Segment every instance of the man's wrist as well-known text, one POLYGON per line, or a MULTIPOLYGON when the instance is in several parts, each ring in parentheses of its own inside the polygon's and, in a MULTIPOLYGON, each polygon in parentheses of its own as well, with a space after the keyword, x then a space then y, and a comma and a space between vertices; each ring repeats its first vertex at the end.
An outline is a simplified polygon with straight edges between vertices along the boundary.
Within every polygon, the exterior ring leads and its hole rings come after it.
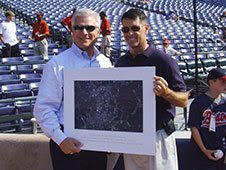
POLYGON ((168 98, 170 96, 172 96, 170 95, 174 92, 169 88, 167 86, 167 88, 164 92, 162 96, 164 98, 168 98))

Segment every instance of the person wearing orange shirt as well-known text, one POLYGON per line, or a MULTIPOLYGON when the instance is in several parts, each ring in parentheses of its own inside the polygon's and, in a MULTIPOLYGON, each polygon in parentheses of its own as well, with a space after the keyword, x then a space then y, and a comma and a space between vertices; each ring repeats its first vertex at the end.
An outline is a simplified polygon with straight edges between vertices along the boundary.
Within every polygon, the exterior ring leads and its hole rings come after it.
POLYGON ((32 37, 35 41, 34 46, 34 54, 38 56, 44 56, 42 57, 48 56, 48 43, 46 38, 50 35, 49 28, 47 24, 43 19, 43 14, 41 12, 37 12, 36 14, 37 20, 34 24, 33 27, 32 36, 28 38, 32 39, 32 37))
POLYGON ((76 10, 76 8, 74 8, 73 11, 72 15, 70 15, 66 17, 61 20, 61 23, 63 26, 68 32, 66 39, 67 37, 67 41, 70 48, 73 42, 72 27, 72 17, 76 10))
POLYGON ((101 11, 99 15, 100 15, 102 21, 101 24, 101 30, 102 38, 101 53, 103 53, 105 56, 110 57, 110 53, 111 41, 111 29, 109 20, 108 20, 106 15, 105 12, 101 11))

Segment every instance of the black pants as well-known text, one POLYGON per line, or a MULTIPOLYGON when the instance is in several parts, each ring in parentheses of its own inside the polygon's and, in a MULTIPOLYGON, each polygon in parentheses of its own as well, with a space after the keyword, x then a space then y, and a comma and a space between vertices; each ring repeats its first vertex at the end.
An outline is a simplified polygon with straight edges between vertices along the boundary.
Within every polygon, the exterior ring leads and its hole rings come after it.
POLYGON ((16 57, 20 56, 19 43, 13 46, 11 46, 3 47, 2 52, 2 57, 16 57))
POLYGON ((64 153, 56 143, 52 140, 50 140, 50 152, 52 160, 52 163, 54 170, 106 170, 107 157, 105 152, 86 151, 82 151, 79 153, 78 153, 71 155, 64 154, 64 153))

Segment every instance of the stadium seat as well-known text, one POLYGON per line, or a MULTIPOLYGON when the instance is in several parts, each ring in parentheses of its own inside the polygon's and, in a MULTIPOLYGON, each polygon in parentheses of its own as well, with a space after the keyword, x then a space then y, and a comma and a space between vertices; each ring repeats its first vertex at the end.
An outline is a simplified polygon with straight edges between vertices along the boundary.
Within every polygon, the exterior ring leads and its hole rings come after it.
MULTIPOLYGON (((196 65, 195 64, 195 60, 189 60, 191 61, 187 61, 187 65, 188 73, 190 76, 195 76, 196 65)), ((204 70, 202 66, 202 64, 200 60, 198 60, 198 75, 199 77, 204 79, 207 75, 204 70)))
POLYGON ((37 73, 33 73, 29 74, 20 74, 19 76, 20 80, 24 83, 39 82, 40 82, 41 78, 41 74, 37 73))
POLYGON ((182 72, 182 77, 184 75, 188 75, 188 71, 186 63, 183 61, 179 61, 178 63, 177 61, 181 74, 182 72))
POLYGON ((209 58, 207 59, 201 59, 201 60, 205 73, 207 73, 212 69, 217 67, 216 60, 213 58, 209 58))
POLYGON ((226 58, 224 57, 220 58, 218 58, 216 59, 217 65, 217 66, 222 68, 226 68, 226 58))
POLYGON ((1 85, 12 84, 16 84, 20 83, 20 79, 18 79, 17 75, 13 74, 8 74, 10 75, 0 75, 0 87, 1 85))
POLYGON ((28 84, 12 84, 8 85, 2 85, 1 88, 2 95, 2 99, 11 98, 20 97, 31 96, 32 94, 28 84))
POLYGON ((33 108, 35 103, 35 100, 27 100, 23 101, 17 101, 16 100, 15 105, 18 110, 19 115, 21 113, 29 112, 32 113, 33 112, 33 108))
POLYGON ((11 73, 10 68, 10 66, 0 66, 0 75, 9 74, 11 73))
POLYGON ((32 82, 34 83, 30 83, 29 86, 33 94, 33 96, 37 96, 38 95, 39 83, 40 82, 32 82))
POLYGON ((23 58, 21 57, 4 57, 6 58, 2 58, 2 63, 5 64, 12 64, 10 65, 15 64, 19 64, 23 63, 23 58))
POLYGON ((44 57, 38 56, 28 56, 30 57, 26 56, 28 57, 23 57, 23 61, 26 63, 33 62, 40 62, 44 61, 43 58, 44 57))
POLYGON ((15 114, 15 107, 13 103, 14 102, 8 102, 6 103, 5 101, 4 103, 0 103, 0 116, 4 115, 8 115, 15 114))
POLYGON ((34 72, 37 73, 42 73, 43 71, 43 67, 44 69, 45 64, 34 64, 33 67, 34 72))
POLYGON ((32 65, 18 65, 16 66, 11 66, 11 71, 15 74, 21 74, 28 73, 32 73, 33 71, 32 65))
POLYGON ((3 132, 14 129, 16 127, 17 130, 18 128, 15 126, 14 125, 19 121, 14 120, 12 120, 14 119, 9 117, 13 117, 15 116, 17 111, 16 112, 16 107, 15 107, 13 102, 1 102, 0 105, 0 132, 3 132))

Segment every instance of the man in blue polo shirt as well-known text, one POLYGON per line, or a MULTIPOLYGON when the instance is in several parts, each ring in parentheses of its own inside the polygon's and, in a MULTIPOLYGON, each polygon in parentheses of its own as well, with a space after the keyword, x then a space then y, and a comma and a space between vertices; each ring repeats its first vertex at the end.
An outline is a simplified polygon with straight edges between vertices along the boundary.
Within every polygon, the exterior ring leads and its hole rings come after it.
POLYGON ((129 46, 129 51, 116 62, 116 67, 125 67, 148 66, 155 66, 156 70, 156 75, 154 78, 154 91, 157 97, 156 98, 156 155, 154 156, 135 155, 129 154, 124 154, 125 170, 156 170, 169 169, 176 170, 178 169, 178 165, 176 148, 175 139, 172 133, 175 130, 173 121, 175 114, 175 106, 186 107, 188 100, 188 95, 185 84, 180 74, 178 65, 175 60, 168 55, 161 51, 156 49, 145 40, 149 30, 149 27, 145 13, 138 9, 131 9, 123 14, 121 21, 122 23, 122 30, 125 40, 129 46))

